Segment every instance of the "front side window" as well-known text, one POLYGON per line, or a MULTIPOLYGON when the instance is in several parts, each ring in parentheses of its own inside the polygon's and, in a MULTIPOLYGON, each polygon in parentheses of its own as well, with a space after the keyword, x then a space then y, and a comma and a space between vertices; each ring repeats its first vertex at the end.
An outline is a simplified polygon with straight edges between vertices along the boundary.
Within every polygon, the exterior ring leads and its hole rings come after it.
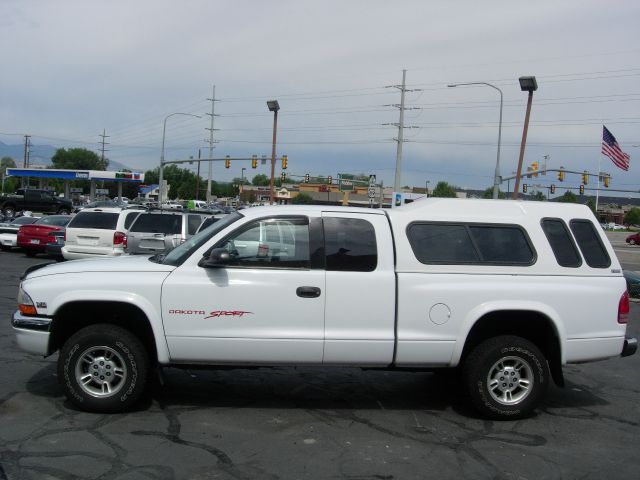
POLYGON ((535 261, 535 253, 523 229, 515 225, 491 224, 418 223, 417 223, 413 223, 407 229, 408 238, 415 256, 423 264, 471 264, 504 265, 532 265, 535 261))
POLYGON ((242 228, 224 240, 218 247, 227 249, 231 256, 231 260, 227 265, 242 267, 293 268, 310 268, 309 241, 309 223, 307 217, 296 217, 294 218, 272 218, 258 220, 242 228))
POLYGON ((374 226, 370 222, 362 219, 353 218, 323 217, 326 263, 326 271, 350 271, 367 272, 374 271, 377 266, 377 246, 374 226))

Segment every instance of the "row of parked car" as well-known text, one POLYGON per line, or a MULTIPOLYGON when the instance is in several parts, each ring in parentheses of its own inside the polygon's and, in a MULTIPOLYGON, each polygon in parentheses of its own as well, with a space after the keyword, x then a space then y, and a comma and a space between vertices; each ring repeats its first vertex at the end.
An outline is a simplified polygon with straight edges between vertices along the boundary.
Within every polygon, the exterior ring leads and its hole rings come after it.
POLYGON ((152 210, 140 208, 106 207, 86 208, 74 215, 54 215, 42 217, 22 216, 5 223, 0 223, 0 246, 4 251, 18 246, 29 256, 44 253, 69 260, 83 258, 116 256, 124 254, 153 254, 175 247, 224 216, 224 214, 212 214, 207 212, 152 210))

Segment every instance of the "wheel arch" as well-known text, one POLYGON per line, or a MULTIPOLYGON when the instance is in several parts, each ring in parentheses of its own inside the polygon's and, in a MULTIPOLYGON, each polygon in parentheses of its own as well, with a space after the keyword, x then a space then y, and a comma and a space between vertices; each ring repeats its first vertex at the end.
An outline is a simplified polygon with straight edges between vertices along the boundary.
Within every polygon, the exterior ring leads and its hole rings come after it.
POLYGON ((561 325, 553 311, 535 306, 529 306, 529 308, 508 308, 486 311, 479 315, 474 320, 467 323, 467 329, 464 344, 457 345, 453 360, 458 364, 462 364, 473 349, 487 339, 501 335, 514 335, 527 339, 536 345, 546 357, 553 379, 558 386, 564 386, 562 367, 564 356, 562 345, 564 336, 561 325))
POLYGON ((157 331, 147 313, 139 306, 133 303, 120 300, 77 300, 64 303, 55 312, 50 330, 49 354, 59 350, 69 337, 82 328, 96 324, 112 324, 122 327, 138 337, 147 349, 152 362, 166 363, 168 359, 168 353, 163 333, 157 331))

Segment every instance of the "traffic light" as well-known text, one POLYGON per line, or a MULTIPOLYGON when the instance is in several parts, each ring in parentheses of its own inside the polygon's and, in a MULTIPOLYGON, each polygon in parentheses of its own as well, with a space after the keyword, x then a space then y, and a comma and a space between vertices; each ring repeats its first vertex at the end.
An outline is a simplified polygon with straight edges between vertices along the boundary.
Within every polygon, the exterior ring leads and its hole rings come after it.
POLYGON ((227 155, 225 161, 225 168, 229 169, 230 167, 230 157, 231 156, 227 155))
POLYGON ((556 188, 554 184, 553 183, 550 187, 550 192, 551 194, 555 194, 555 192, 556 188))
POLYGON ((579 191, 580 195, 583 195, 585 190, 585 189, 584 185, 580 185, 579 187, 579 191))
POLYGON ((288 156, 287 155, 283 155, 282 158, 282 170, 287 169, 288 160, 288 156))
POLYGON ((523 193, 527 193, 528 186, 526 185, 528 184, 523 184, 522 187, 523 193))
POLYGON ((537 172, 539 168, 539 164, 536 160, 535 162, 532 162, 531 167, 532 171, 535 172, 533 175, 535 177, 539 176, 537 172))
POLYGON ((604 184, 605 188, 608 188, 609 186, 609 175, 605 175, 603 179, 604 184))
POLYGON ((558 180, 562 182, 563 180, 564 182, 565 173, 563 169, 563 167, 560 167, 558 174, 558 180))
POLYGON ((332 185, 332 176, 328 176, 327 181, 328 185, 332 185))
POLYGON ((287 173, 283 172, 281 174, 281 182, 284 182, 286 179, 286 174, 287 173))
POLYGON ((583 185, 587 185, 588 183, 588 176, 589 176, 587 171, 585 170, 583 173, 583 185))
POLYGON ((310 176, 308 172, 306 175, 305 173, 304 179, 304 183, 309 183, 310 179, 310 176))
POLYGON ((252 168, 255 169, 257 168, 257 164, 258 160, 257 159, 257 155, 252 155, 252 168))

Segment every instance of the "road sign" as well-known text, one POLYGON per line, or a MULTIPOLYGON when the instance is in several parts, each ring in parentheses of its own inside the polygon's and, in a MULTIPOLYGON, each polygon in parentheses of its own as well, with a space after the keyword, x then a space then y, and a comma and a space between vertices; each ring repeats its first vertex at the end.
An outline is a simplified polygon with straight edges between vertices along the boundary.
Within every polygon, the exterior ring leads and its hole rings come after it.
POLYGON ((376 182, 376 175, 372 175, 374 174, 370 175, 369 176, 369 185, 370 187, 375 186, 376 182))
POLYGON ((354 191, 353 184, 354 175, 348 174, 339 174, 339 179, 340 191, 354 191))
POLYGON ((368 197, 371 199, 375 198, 376 194, 376 190, 375 186, 369 186, 368 191, 368 197))

